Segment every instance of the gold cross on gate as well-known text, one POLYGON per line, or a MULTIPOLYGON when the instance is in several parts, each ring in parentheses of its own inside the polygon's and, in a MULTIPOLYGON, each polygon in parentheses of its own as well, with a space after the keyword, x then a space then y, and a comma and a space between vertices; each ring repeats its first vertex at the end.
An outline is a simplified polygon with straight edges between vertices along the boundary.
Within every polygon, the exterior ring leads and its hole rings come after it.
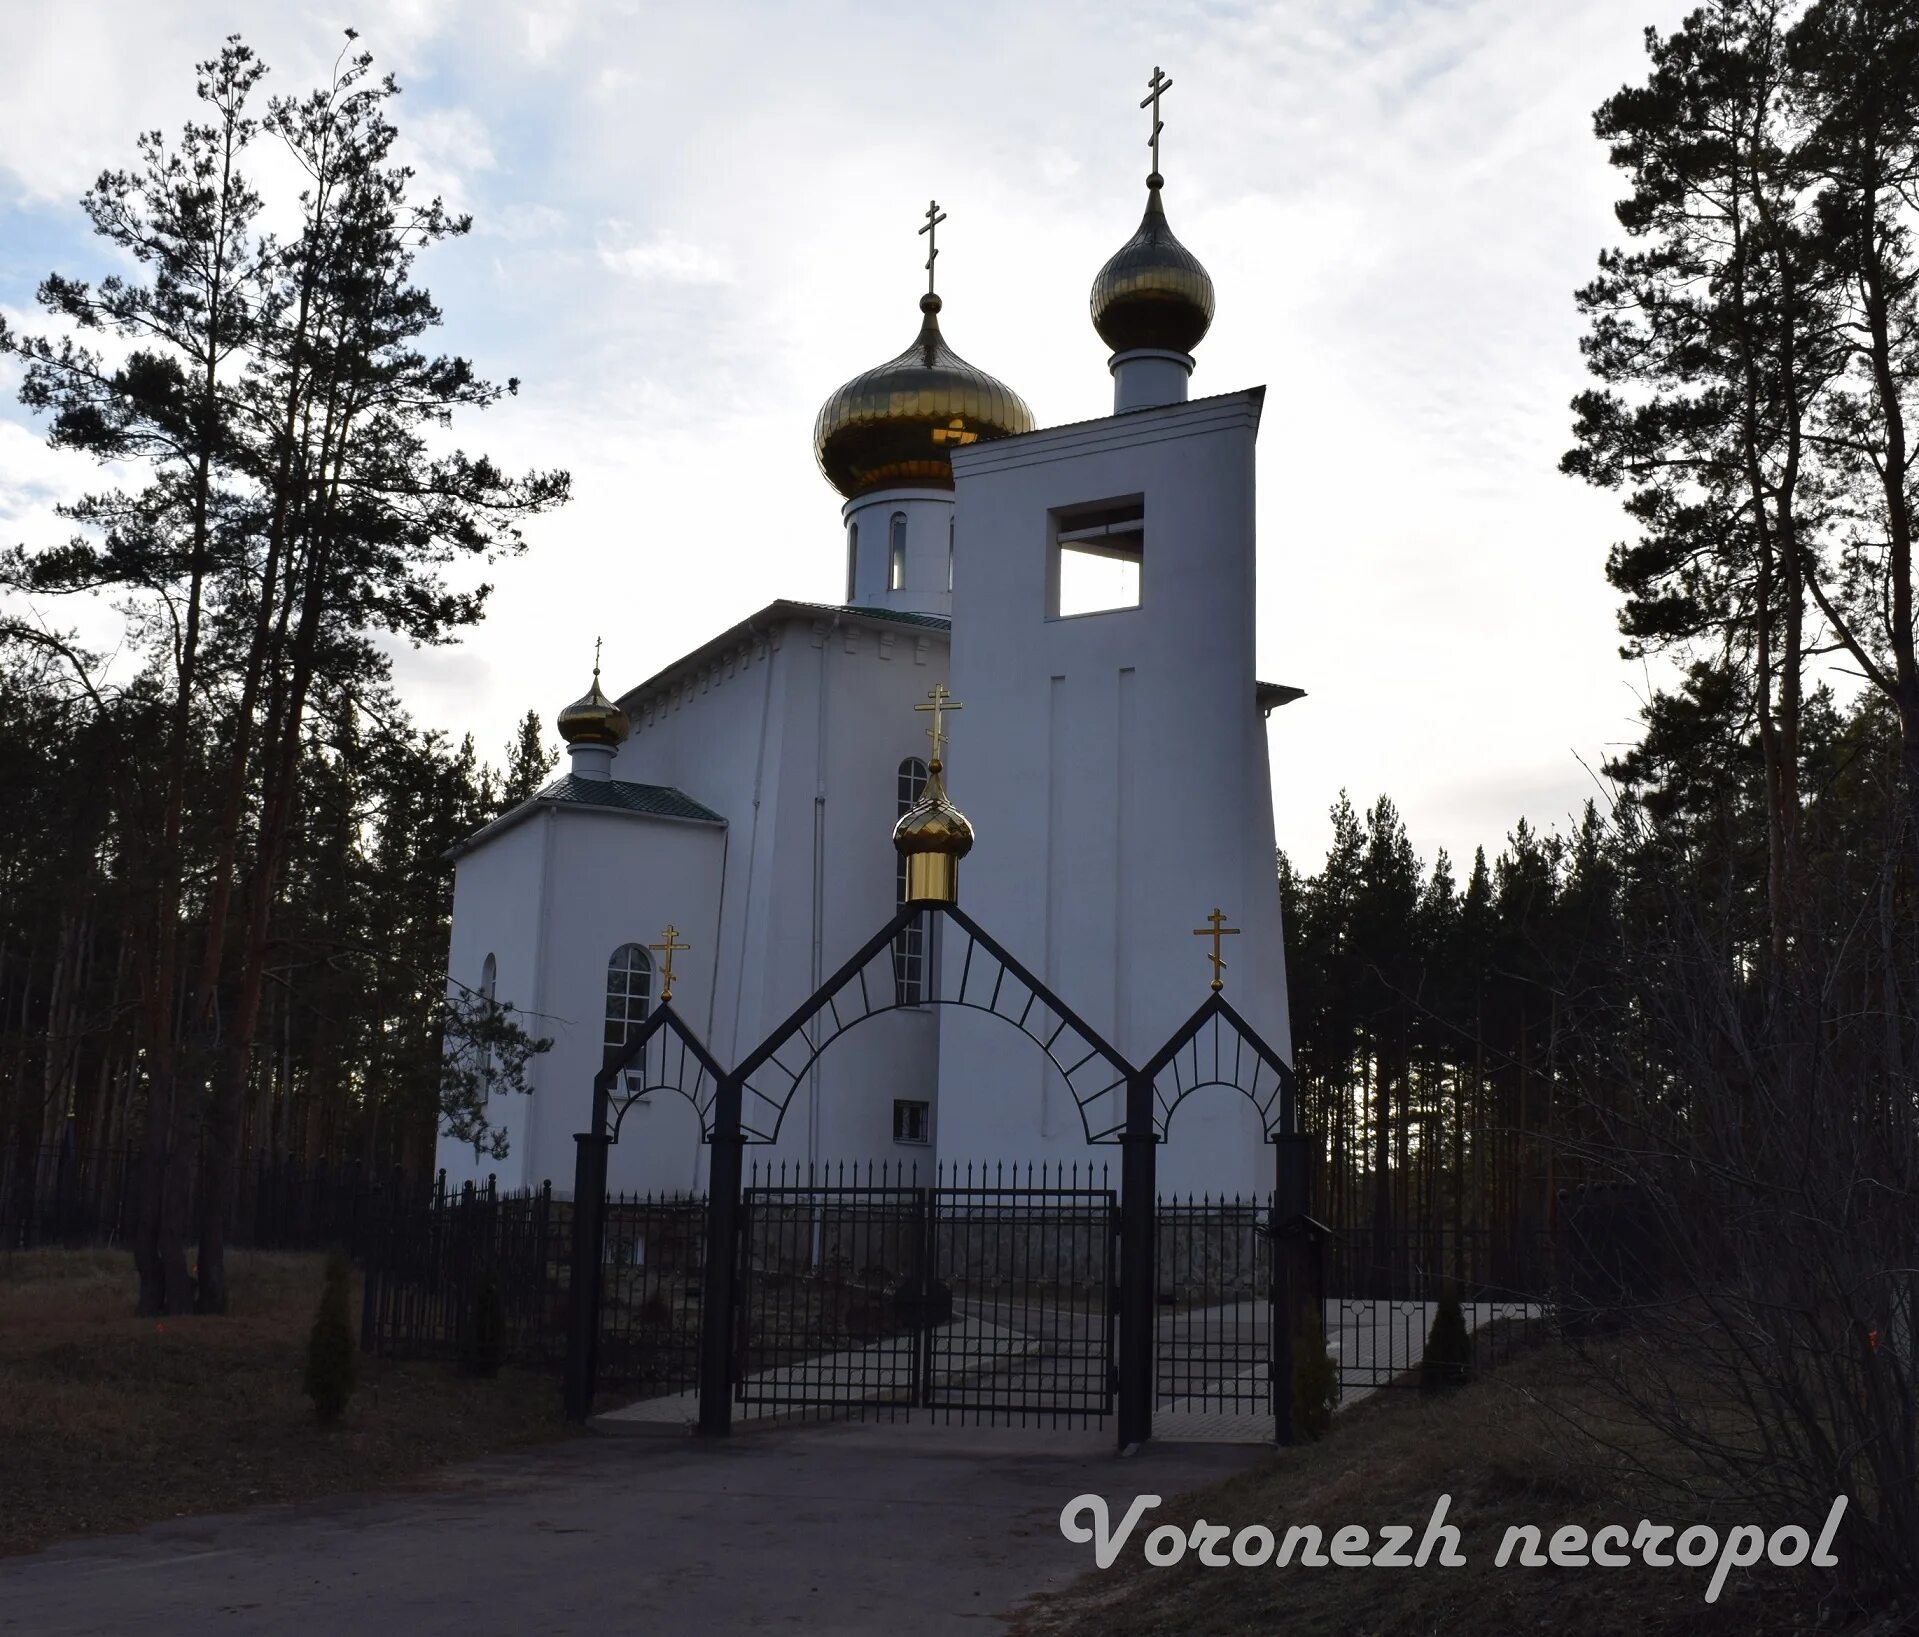
POLYGON ((1141 100, 1141 109, 1152 107, 1152 130, 1149 142, 1152 152, 1152 171, 1156 176, 1159 171, 1159 139, 1163 124, 1160 115, 1159 102, 1164 92, 1170 89, 1173 82, 1171 78, 1165 75, 1157 64, 1149 84, 1150 89, 1148 98, 1141 100))
POLYGON ((935 201, 929 200, 925 224, 916 232, 929 237, 929 250, 925 268, 928 273, 928 294, 934 293, 934 266, 938 252, 936 245, 936 227, 947 219, 946 214, 940 211, 935 201))
POLYGON ((932 762, 937 767, 941 762, 941 750, 946 738, 942 725, 943 713, 963 709, 962 705, 953 701, 944 684, 939 682, 928 694, 929 704, 918 704, 913 707, 916 712, 930 712, 933 718, 932 725, 926 732, 933 743, 932 762))
POLYGON ((673 957, 675 952, 685 952, 690 950, 690 944, 677 942, 677 927, 669 923, 664 930, 662 943, 648 945, 649 950, 664 954, 661 998, 662 1003, 671 1001, 674 978, 673 957))
POLYGON ((1209 926, 1205 928, 1195 929, 1192 935, 1211 938, 1213 947, 1209 955, 1214 971, 1211 987, 1214 992, 1219 992, 1223 986, 1221 975, 1226 966, 1221 954, 1221 939, 1227 935, 1237 935, 1241 930, 1224 926, 1225 917, 1220 909, 1216 908, 1208 918, 1209 926))

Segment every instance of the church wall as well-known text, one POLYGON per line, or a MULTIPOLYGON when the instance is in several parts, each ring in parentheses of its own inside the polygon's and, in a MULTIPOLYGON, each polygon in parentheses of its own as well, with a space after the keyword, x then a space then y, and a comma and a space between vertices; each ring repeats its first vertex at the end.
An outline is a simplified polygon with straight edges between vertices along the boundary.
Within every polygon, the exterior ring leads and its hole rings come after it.
MULTIPOLYGON (((544 1032, 535 1014, 541 1007, 538 930, 543 923, 543 868, 549 837, 547 815, 540 815, 492 838, 456 862, 448 967, 450 980, 480 992, 486 956, 493 954, 496 964, 495 1000, 516 1008, 516 1021, 537 1035, 544 1032)), ((439 1140, 437 1164, 446 1169, 449 1188, 470 1180, 481 1186, 492 1172, 503 1189, 526 1186, 528 1099, 504 1093, 493 1098, 488 1119, 506 1134, 510 1151, 502 1162, 476 1156, 471 1146, 439 1140)), ((544 1059, 536 1059, 531 1078, 536 1085, 544 1059)))
MULTIPOLYGON (((952 688, 965 705, 969 766, 954 795, 980 834, 962 878, 961 902, 1133 1062, 1142 1062, 1208 994, 1205 944, 1190 934, 1217 903, 1242 933, 1226 940, 1228 996, 1275 1045, 1286 1044, 1283 964, 1263 729, 1254 700, 1254 450, 1258 395, 1239 393, 974 447, 955 455, 959 513, 952 688), (1048 617, 1054 512, 1143 495, 1145 524, 1140 607, 1074 618, 1048 617)), ((951 1157, 994 1156, 1025 1140, 1059 1161, 1087 1157, 1078 1110, 1034 1046, 990 1019, 959 1013, 945 1025, 941 1153, 951 1157)), ((1270 1186, 1271 1166, 1252 1107, 1234 1092, 1200 1094, 1179 1110, 1160 1161, 1163 1188, 1237 1191, 1270 1186)))
MULTIPOLYGON (((945 633, 914 629, 876 630, 861 622, 831 616, 790 628, 783 654, 791 672, 778 729, 782 776, 761 825, 770 826, 761 934, 755 936, 734 1061, 744 1056, 885 923, 893 911, 895 857, 889 839, 896 815, 899 762, 924 753, 916 742, 925 721, 911 709, 945 673, 945 633)), ((923 1148, 893 1149, 890 1107, 894 1096, 931 1097, 938 1027, 935 1013, 892 1012, 861 1024, 831 1044, 795 1093, 774 1146, 751 1157, 832 1162, 921 1157, 923 1148)))
MULTIPOLYGON (((636 729, 615 763, 616 778, 673 785, 728 816, 722 924, 717 942, 691 957, 707 975, 709 1004, 694 1022, 723 1064, 739 1061, 892 913, 897 772, 902 757, 925 753, 914 705, 947 673, 945 632, 902 625, 896 630, 824 613, 816 620, 788 620, 660 700, 627 701, 636 729)), ((748 1158, 839 1162, 923 1157, 926 1149, 891 1143, 892 1097, 933 1095, 938 1019, 929 1011, 879 1016, 832 1045, 793 1099, 774 1147, 754 1149, 748 1158)))
MULTIPOLYGON (((537 1025, 555 1044, 541 1059, 525 1159, 530 1183, 550 1178, 556 1189, 571 1191, 577 1134, 588 1125, 592 1080, 602 1065, 608 962, 623 943, 654 944, 669 921, 695 949, 714 947, 725 833, 715 826, 560 808, 544 820, 553 827, 545 953, 545 1015, 537 1025)), ((700 1186, 705 1162, 693 1109, 677 1092, 656 1093, 626 1115, 609 1159, 609 1186, 615 1190, 690 1191, 700 1186)), ((688 1019, 702 1019, 710 1002, 710 966, 676 957, 675 1010, 688 1019)), ((653 955, 652 997, 657 1004, 661 990, 659 956, 653 955)))

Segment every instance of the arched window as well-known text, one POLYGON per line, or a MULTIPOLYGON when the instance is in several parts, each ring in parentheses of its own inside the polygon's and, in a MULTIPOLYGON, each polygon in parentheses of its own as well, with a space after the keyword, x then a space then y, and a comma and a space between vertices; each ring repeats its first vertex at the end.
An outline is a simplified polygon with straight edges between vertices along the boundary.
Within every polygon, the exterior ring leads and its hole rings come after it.
POLYGON ((847 544, 846 600, 849 604, 855 599, 856 587, 859 527, 856 520, 848 523, 847 544))
POLYGON ((891 515, 889 527, 888 562, 888 589, 896 591, 904 588, 906 553, 906 513, 896 512, 891 515))
POLYGON ((953 590, 956 526, 956 519, 949 519, 949 533, 947 575, 947 590, 950 594, 953 590))
MULTIPOLYGON (((489 1019, 496 999, 497 979, 497 959, 490 951, 485 958, 481 974, 480 991, 489 1019)), ((494 1066, 492 1050, 489 1046, 483 1053, 480 1068, 482 1082, 488 1095, 493 1094, 494 1066)))
MULTIPOLYGON (((925 925, 922 917, 902 929, 896 937, 893 954, 895 971, 897 1004, 904 1006, 922 1005, 925 988, 925 925)), ((929 777, 928 764, 917 758, 907 758, 899 764, 897 775, 897 814, 903 817, 919 800, 929 777)), ((896 906, 906 903, 907 885, 907 864, 904 856, 898 856, 896 866, 896 906)))
POLYGON ((628 943, 614 952, 608 966, 604 1045, 613 1051, 623 1048, 646 1017, 650 1006, 652 969, 648 951, 639 943, 628 943))

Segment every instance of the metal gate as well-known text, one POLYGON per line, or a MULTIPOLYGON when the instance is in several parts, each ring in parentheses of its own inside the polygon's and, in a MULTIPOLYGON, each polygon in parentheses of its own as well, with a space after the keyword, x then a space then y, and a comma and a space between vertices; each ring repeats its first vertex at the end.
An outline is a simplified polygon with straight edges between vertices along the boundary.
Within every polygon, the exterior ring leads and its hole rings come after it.
POLYGON ((1270 1425, 1274 1412, 1274 1248, 1269 1197, 1187 1197, 1159 1201, 1157 1213, 1156 1281, 1157 1329, 1154 1385, 1155 1431, 1161 1435, 1194 1429, 1198 1421, 1259 1419, 1270 1425))
POLYGON ((939 1420, 1096 1425, 1113 1409, 1118 1196, 1106 1187, 1011 1181, 1004 1171, 926 1187, 880 1182, 751 1186, 743 1190, 732 1363, 733 1396, 745 1415, 903 1419, 920 1410, 939 1420))

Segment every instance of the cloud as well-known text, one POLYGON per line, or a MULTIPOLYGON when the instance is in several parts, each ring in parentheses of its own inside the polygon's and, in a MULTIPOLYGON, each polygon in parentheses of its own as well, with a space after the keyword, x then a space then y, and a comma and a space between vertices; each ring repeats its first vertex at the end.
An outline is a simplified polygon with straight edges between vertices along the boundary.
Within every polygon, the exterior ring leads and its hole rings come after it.
POLYGON ((605 230, 613 242, 603 237, 598 248, 599 261, 610 270, 630 278, 686 285, 725 285, 735 281, 724 259, 699 245, 687 242, 666 229, 642 241, 619 242, 626 232, 620 223, 608 223, 605 230))
MULTIPOLYGON (((522 394, 454 432, 508 464, 570 467, 575 503, 530 527, 528 556, 495 568, 493 614, 459 651, 401 661, 402 688, 421 719, 496 747, 529 705, 550 711, 579 692, 581 656, 602 623, 614 679, 642 676, 775 595, 831 598, 842 571, 839 502, 813 469, 809 432, 818 403, 843 379, 901 350, 918 327, 925 199, 940 198, 942 324, 959 352, 1013 384, 1048 424, 1106 413, 1111 381, 1084 308, 1090 278, 1139 221, 1147 159, 1143 83, 1156 60, 1174 77, 1162 158, 1173 225, 1214 274, 1220 315, 1198 354, 1197 393, 1269 384, 1260 450, 1260 674, 1310 690, 1270 723, 1280 838, 1302 865, 1317 861, 1335 793, 1394 794, 1421 849, 1495 846, 1523 807, 1547 824, 1575 810, 1606 747, 1632 735, 1634 676, 1618 662, 1604 552, 1629 529, 1615 502, 1555 474, 1581 375, 1572 292, 1616 233, 1613 178, 1589 124, 1596 103, 1642 71, 1641 21, 1675 24, 1688 1, 1415 0, 1336 6, 1301 0, 1167 12, 1142 0, 980 0, 962 31, 913 8, 520 4, 518 0, 399 0, 362 21, 363 42, 406 86, 394 115, 424 184, 476 216, 476 235, 422 258, 452 346, 522 394), (582 612, 571 587, 603 585, 613 614, 582 612), (719 521, 715 494, 748 514, 719 521)), ((213 0, 151 5, 15 5, 0 91, 0 303, 23 309, 48 269, 96 277, 106 261, 71 203, 103 166, 128 162, 135 132, 192 116, 191 68, 231 26, 213 0)), ((285 6, 247 18, 279 93, 314 84, 339 48, 338 25, 285 6)), ((17 485, 9 527, 41 528, 54 495, 97 476, 0 430, 0 494, 17 485)))

